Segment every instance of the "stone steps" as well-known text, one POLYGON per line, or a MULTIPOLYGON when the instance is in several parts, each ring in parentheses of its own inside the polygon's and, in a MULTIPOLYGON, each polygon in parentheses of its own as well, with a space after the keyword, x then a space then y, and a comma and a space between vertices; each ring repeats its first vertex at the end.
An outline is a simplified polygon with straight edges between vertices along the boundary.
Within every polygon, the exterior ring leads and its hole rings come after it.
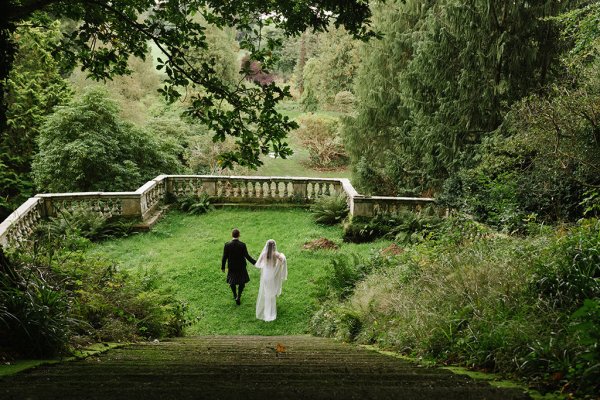
POLYGON ((419 367, 408 362, 354 346, 327 339, 304 336, 262 337, 250 336, 214 336, 175 339, 159 343, 135 344, 80 361, 37 368, 0 381, 0 399, 142 399, 146 400, 161 399, 318 399, 430 399, 519 400, 530 398, 518 390, 495 389, 486 383, 453 374, 446 370, 419 367))

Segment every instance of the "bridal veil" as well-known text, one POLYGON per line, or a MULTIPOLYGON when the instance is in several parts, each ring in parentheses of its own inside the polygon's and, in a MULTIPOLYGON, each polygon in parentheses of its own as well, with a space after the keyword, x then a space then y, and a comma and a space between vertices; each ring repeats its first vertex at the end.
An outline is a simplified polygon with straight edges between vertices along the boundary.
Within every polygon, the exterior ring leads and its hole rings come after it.
POLYGON ((287 262, 284 254, 278 252, 275 241, 270 238, 265 245, 255 265, 257 268, 261 269, 261 276, 256 308, 256 318, 266 321, 271 321, 275 319, 277 314, 276 307, 276 297, 281 294, 283 281, 287 279, 287 262))

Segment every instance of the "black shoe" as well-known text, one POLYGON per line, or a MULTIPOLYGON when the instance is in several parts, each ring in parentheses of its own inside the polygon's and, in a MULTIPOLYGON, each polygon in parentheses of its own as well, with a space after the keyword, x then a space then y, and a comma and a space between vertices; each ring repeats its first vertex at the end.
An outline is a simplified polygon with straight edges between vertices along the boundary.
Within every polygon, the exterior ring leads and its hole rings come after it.
POLYGON ((241 302, 240 298, 236 298, 235 300, 237 305, 240 305, 241 303, 241 302))

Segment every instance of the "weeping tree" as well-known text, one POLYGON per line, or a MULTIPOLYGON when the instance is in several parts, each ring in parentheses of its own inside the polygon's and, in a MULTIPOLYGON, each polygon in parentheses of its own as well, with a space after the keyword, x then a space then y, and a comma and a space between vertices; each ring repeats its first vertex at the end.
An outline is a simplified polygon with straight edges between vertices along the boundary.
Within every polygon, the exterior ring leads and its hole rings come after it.
MULTIPOLYGON (((370 10, 366 2, 359 0, 332 0, 322 1, 300 0, 267 1, 167 0, 158 2, 154 0, 125 0, 117 2, 106 0, 8 0, 0 4, 0 104, 4 105, 7 77, 12 67, 17 47, 14 34, 18 26, 36 13, 45 12, 57 19, 69 19, 77 22, 74 29, 66 35, 56 49, 71 65, 79 65, 93 77, 100 80, 128 72, 127 62, 130 56, 145 58, 148 42, 152 42, 164 54, 157 67, 167 74, 161 92, 170 102, 179 99, 187 88, 196 88, 190 102, 188 114, 206 125, 215 133, 214 140, 224 140, 227 135, 235 137, 237 148, 223 156, 223 165, 239 164, 255 167, 261 164, 260 155, 272 151, 283 158, 292 153, 284 140, 288 131, 296 127, 295 123, 275 111, 275 104, 290 94, 289 90, 275 85, 230 85, 219 78, 215 59, 205 60, 197 65, 186 58, 191 49, 207 48, 206 25, 198 22, 198 13, 209 24, 219 27, 231 27, 247 32, 250 39, 240 41, 241 47, 249 51, 252 59, 260 62, 265 70, 274 64, 273 49, 281 42, 276 39, 254 40, 262 37, 260 27, 265 24, 272 24, 282 29, 289 35, 299 34, 308 28, 325 31, 330 23, 343 27, 358 37, 367 38, 373 34, 368 28, 370 10)), ((5 121, 5 107, 0 112, 0 121, 5 121)))

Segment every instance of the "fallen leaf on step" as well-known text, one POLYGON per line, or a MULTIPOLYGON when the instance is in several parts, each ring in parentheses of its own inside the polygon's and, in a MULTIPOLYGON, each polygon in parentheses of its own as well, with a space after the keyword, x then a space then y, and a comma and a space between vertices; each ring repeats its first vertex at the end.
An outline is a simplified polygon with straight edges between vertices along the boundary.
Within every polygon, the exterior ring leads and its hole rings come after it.
POLYGON ((276 353, 284 353, 286 351, 286 347, 283 344, 279 343, 276 346, 276 350, 275 348, 276 353))

